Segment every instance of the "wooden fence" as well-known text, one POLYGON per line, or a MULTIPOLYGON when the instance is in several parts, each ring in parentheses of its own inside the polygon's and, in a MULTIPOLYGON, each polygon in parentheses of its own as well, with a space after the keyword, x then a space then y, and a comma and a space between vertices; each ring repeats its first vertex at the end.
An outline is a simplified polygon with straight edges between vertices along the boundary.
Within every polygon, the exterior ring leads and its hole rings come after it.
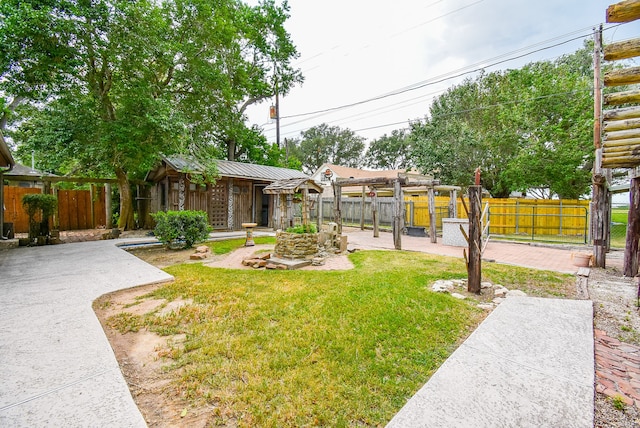
MULTIPOLYGON (((58 226, 59 230, 77 230, 93 228, 106 225, 105 198, 105 192, 104 187, 94 187, 93 190, 57 190, 58 210, 53 221, 58 226)), ((13 223, 13 233, 27 233, 29 229, 28 222, 28 216, 22 205, 22 198, 25 194, 42 193, 40 188, 27 188, 8 186, 4 188, 5 194, 4 204, 5 208, 5 223, 13 223)))
MULTIPOLYGON (((555 236, 573 242, 586 242, 589 234, 589 201, 581 200, 563 200, 501 199, 485 198, 482 205, 488 204, 489 234, 494 236, 527 237, 534 239, 547 239, 555 236)), ((409 226, 424 227, 428 230, 430 226, 428 196, 405 196, 405 224, 409 226)), ((354 225, 361 224, 361 210, 364 209, 364 221, 368 226, 371 222, 371 198, 343 198, 342 207, 343 223, 354 225)), ((449 196, 436 196, 435 201, 436 229, 442 231, 442 219, 453 217, 449 210, 449 196)), ((392 198, 378 198, 380 225, 385 226, 390 225, 393 211, 392 198)), ((333 198, 325 198, 321 204, 324 221, 333 221, 333 198)), ((467 216, 460 199, 456 202, 457 218, 466 218, 467 216)))

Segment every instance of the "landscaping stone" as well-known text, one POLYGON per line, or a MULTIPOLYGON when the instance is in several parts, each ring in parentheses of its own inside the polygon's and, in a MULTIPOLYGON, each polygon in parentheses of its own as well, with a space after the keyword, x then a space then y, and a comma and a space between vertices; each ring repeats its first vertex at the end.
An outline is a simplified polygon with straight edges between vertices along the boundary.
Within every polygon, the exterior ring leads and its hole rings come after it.
POLYGON ((524 292, 519 290, 511 290, 506 293, 506 297, 525 297, 528 295, 524 292))
POLYGON ((437 280, 432 286, 432 291, 437 292, 446 293, 450 293, 453 288, 454 288, 454 284, 452 280, 437 280))
POLYGON ((203 260, 207 258, 208 256, 208 254, 204 253, 195 253, 190 255, 190 259, 193 260, 203 260))
POLYGON ((198 246, 195 251, 197 253, 208 253, 210 252, 210 248, 208 246, 202 245, 203 246, 198 246))
POLYGON ((499 298, 505 297, 509 290, 503 287, 500 288, 494 290, 494 297, 499 298))
POLYGON ((451 296, 458 299, 462 300, 466 298, 467 297, 463 295, 458 293, 451 293, 451 296))

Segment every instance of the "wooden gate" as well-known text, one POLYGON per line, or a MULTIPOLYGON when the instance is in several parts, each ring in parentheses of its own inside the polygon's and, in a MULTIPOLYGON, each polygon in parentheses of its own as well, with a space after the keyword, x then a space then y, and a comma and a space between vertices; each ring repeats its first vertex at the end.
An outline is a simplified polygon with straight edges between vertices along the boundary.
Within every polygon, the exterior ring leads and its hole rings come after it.
MULTIPOLYGON (((9 186, 4 186, 4 222, 13 224, 13 233, 28 233, 29 229, 29 219, 27 214, 22 205, 22 197, 27 194, 41 193, 41 190, 37 188, 25 188, 9 186)), ((7 231, 5 228, 5 234, 7 231)))
MULTIPOLYGON (((105 192, 104 187, 98 187, 95 191, 85 190, 57 190, 58 204, 58 210, 55 221, 59 226, 59 230, 77 230, 93 228, 106 225, 105 198, 105 192)), ((25 194, 42 193, 40 188, 26 188, 6 186, 4 203, 5 209, 5 222, 13 224, 14 233, 28 233, 29 228, 28 221, 28 216, 22 206, 22 198, 25 194)))

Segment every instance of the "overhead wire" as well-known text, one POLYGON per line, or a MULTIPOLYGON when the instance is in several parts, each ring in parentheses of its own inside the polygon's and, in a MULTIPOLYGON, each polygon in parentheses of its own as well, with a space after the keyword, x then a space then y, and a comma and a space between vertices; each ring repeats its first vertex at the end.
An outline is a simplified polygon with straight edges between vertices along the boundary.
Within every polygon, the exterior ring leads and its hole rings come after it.
MULTIPOLYGON (((387 98, 430 86, 490 68, 494 66, 518 59, 546 50, 560 46, 582 38, 587 37, 591 34, 579 34, 588 28, 591 29, 595 26, 589 26, 540 42, 485 60, 481 61, 459 69, 446 73, 376 96, 356 102, 310 112, 284 116, 280 119, 288 119, 313 115, 313 117, 303 119, 283 125, 282 128, 309 121, 330 113, 387 98), (534 47, 575 34, 580 35, 537 49, 528 51, 523 54, 504 58, 508 55, 524 51, 534 47), (497 59, 502 59, 489 64, 485 63, 497 59), (476 66, 471 71, 467 68, 476 66)), ((354 115, 333 120, 331 123, 340 121, 390 107, 385 106, 354 115)), ((408 121, 403 121, 354 130, 360 131, 385 127, 406 123, 408 121)), ((416 99, 428 96, 425 95, 401 101, 392 105, 401 105, 416 99)), ((606 32, 623 24, 616 24, 603 28, 606 32)), ((285 136, 299 133, 301 130, 285 132, 285 136)), ((390 111, 399 110, 405 106, 390 111)))

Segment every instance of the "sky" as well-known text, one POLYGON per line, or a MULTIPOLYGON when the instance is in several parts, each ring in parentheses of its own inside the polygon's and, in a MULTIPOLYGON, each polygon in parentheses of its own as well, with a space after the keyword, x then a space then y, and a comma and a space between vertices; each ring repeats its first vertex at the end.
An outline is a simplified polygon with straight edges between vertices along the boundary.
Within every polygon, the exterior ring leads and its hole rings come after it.
MULTIPOLYGON (((292 63, 301 70, 306 81, 280 99, 280 125, 281 145, 285 138, 299 138, 302 131, 324 123, 350 129, 370 142, 394 130, 408 127, 409 121, 424 118, 427 114, 433 98, 465 78, 477 76, 482 67, 488 72, 517 68, 534 61, 554 59, 561 55, 571 53, 582 47, 584 39, 592 37, 594 27, 604 23, 604 43, 640 37, 640 21, 620 25, 605 23, 606 8, 615 0, 407 0, 384 1, 376 0, 289 0, 290 17, 285 25, 301 56, 292 63), (385 96, 398 91, 405 92, 392 96, 385 96)), ((260 126, 269 142, 276 142, 276 122, 268 118, 272 100, 250 107, 247 112, 248 123, 260 126)))

